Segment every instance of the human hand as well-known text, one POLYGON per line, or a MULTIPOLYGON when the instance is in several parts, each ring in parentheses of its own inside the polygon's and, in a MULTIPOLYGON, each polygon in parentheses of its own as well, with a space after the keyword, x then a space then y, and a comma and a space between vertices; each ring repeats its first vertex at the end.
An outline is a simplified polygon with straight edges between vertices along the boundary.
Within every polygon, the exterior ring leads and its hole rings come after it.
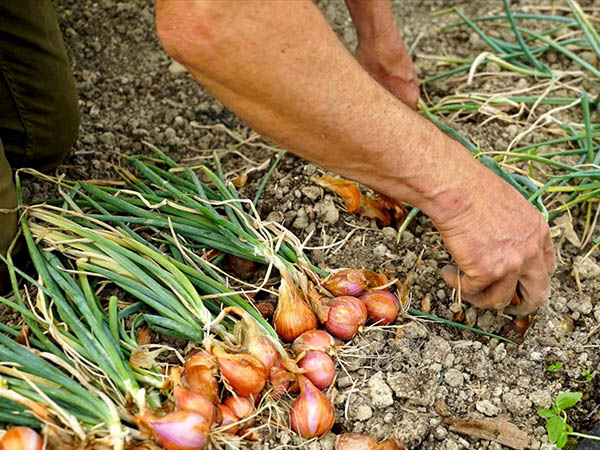
MULTIPOLYGON (((460 268, 460 289, 462 298, 480 308, 502 309, 511 314, 524 315, 532 312, 548 299, 550 291, 550 278, 555 269, 554 251, 547 224, 542 215, 513 188, 484 167, 478 185, 466 182, 465 190, 472 193, 466 210, 442 222, 435 222, 449 251, 460 268), (519 305, 510 305, 517 288, 522 300, 519 305)), ((445 281, 455 289, 459 286, 458 269, 454 266, 445 266, 441 273, 445 281)))
POLYGON ((375 79, 378 83, 412 109, 417 109, 419 94, 419 81, 414 69, 413 63, 398 33, 394 36, 360 41, 354 54, 357 60, 375 79))

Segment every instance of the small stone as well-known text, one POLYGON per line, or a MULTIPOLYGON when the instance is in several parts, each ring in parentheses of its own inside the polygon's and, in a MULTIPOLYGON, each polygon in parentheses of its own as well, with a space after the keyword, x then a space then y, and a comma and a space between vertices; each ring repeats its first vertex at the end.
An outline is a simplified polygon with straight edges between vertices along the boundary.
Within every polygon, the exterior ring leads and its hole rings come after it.
POLYGON ((372 249, 373 254, 377 256, 381 257, 385 256, 388 251, 388 249, 386 245, 384 244, 379 244, 372 249))
POLYGON ((171 144, 175 144, 177 140, 177 135, 176 131, 173 128, 169 127, 164 132, 167 143, 171 144))
POLYGON ((428 335, 426 327, 421 324, 417 322, 410 322, 405 325, 402 328, 403 335, 407 338, 412 339, 425 339, 428 335))
POLYGON ((494 361, 498 362, 503 360, 507 357, 507 352, 505 348, 504 343, 500 343, 494 348, 493 353, 493 357, 494 361))
POLYGON ((326 223, 335 224, 339 219, 339 212, 336 205, 330 198, 326 198, 326 199, 320 202, 315 205, 315 211, 318 217, 326 223))
POLYGON ((334 450, 336 441, 336 435, 330 432, 329 432, 319 440, 322 450, 334 450))
POLYGON ((385 238, 391 240, 395 240, 397 236, 397 230, 391 227, 384 227, 381 231, 385 238))
POLYGON ((114 147, 116 143, 116 139, 115 135, 111 132, 103 132, 99 137, 100 142, 110 147, 114 147))
POLYGON ((178 62, 174 61, 169 65, 168 70, 172 75, 178 75, 187 72, 186 68, 178 62))
POLYGON ((486 415, 486 416, 493 417, 497 415, 499 413, 500 409, 490 401, 488 400, 483 400, 476 402, 475 406, 478 411, 486 415))
POLYGON ((407 244, 409 244, 414 241, 415 237, 410 231, 406 230, 402 233, 401 238, 401 242, 407 244))
POLYGON ((516 415, 525 415, 531 413, 532 405, 532 401, 526 397, 522 395, 515 394, 511 392, 507 392, 502 396, 502 400, 507 409, 511 412, 516 415))
POLYGON ((436 439, 441 441, 445 439, 448 435, 448 431, 445 427, 441 426, 437 426, 434 431, 433 434, 435 438, 436 439))
POLYGON ((543 408, 549 408, 552 404, 552 397, 549 391, 544 390, 535 391, 530 393, 528 397, 536 408, 540 409, 543 408))
POLYGON ((369 379, 368 384, 369 389, 368 394, 371 400, 373 407, 380 409, 390 406, 394 403, 392 390, 386 382, 382 372, 378 372, 369 379))
POLYGON ((516 137, 519 131, 518 125, 512 124, 508 126, 507 126, 505 130, 509 136, 511 138, 512 138, 516 137))
POLYGON ((345 388, 350 387, 353 383, 353 381, 351 377, 347 376, 338 377, 336 383, 339 388, 345 388))
POLYGON ((365 421, 371 418, 373 414, 372 408, 365 404, 361 404, 355 409, 355 413, 354 416, 357 420, 361 421, 365 421))
POLYGON ((469 42, 471 45, 473 49, 480 50, 484 49, 487 45, 485 43, 477 33, 474 32, 470 34, 469 38, 469 42))
POLYGON ((296 218, 295 219, 292 225, 295 228, 300 229, 304 229, 308 227, 309 223, 308 215, 307 214, 304 208, 300 208, 297 212, 296 218))
POLYGON ((596 278, 600 275, 600 265, 597 264, 594 259, 590 257, 584 258, 579 257, 575 259, 573 271, 574 275, 577 270, 578 275, 581 280, 596 278))
POLYGON ((301 189, 301 193, 305 196, 312 201, 314 201, 318 199, 321 194, 321 190, 319 187, 315 186, 306 186, 301 189))
POLYGON ((594 52, 588 51, 579 54, 579 57, 591 65, 595 67, 596 67, 598 60, 597 61, 597 56, 594 52))
POLYGON ((177 115, 173 120, 173 126, 176 128, 181 128, 183 127, 185 123, 185 119, 181 116, 177 115))
POLYGON ((568 308, 573 311, 578 312, 585 315, 590 314, 593 310, 593 305, 589 299, 585 299, 581 300, 579 298, 575 298, 567 304, 568 308))
POLYGON ((464 376, 461 372, 454 368, 450 368, 444 375, 444 382, 452 387, 459 387, 463 385, 464 381, 464 376))

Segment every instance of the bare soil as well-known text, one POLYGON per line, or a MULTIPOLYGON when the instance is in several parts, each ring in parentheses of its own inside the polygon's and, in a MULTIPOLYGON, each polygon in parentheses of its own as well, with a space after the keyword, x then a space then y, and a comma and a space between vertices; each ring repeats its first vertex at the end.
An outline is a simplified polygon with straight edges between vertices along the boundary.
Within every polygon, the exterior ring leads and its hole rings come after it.
MULTIPOLYGON (((287 448, 332 449, 336 433, 349 432, 367 433, 378 439, 399 437, 409 449, 508 449, 495 442, 462 436, 449 431, 443 424, 443 410, 455 418, 505 418, 528 434, 531 449, 550 449, 543 422, 535 411, 550 406, 557 393, 569 390, 584 392, 583 400, 572 415, 572 424, 577 431, 587 432, 600 417, 599 377, 587 382, 580 373, 599 370, 600 280, 596 257, 590 257, 579 290, 571 270, 579 249, 563 241, 550 302, 541 308, 522 345, 517 347, 454 328, 407 319, 398 327, 368 330, 355 339, 345 353, 333 393, 337 419, 333 432, 319 441, 305 442, 287 430, 274 428, 264 442, 248 444, 248 448, 287 448), (563 368, 550 373, 548 365, 561 361, 563 368)), ((117 162, 116 152, 131 154, 145 152, 144 140, 168 150, 170 156, 179 161, 194 162, 218 150, 232 176, 275 157, 275 148, 258 138, 236 148, 238 144, 252 136, 252 131, 197 84, 186 72, 174 72, 155 35, 151 1, 63 0, 55 2, 79 90, 82 126, 71 156, 59 170, 74 179, 113 178, 110 162, 117 162)), ((307 246, 324 247, 310 251, 313 261, 326 268, 351 267, 384 270, 403 281, 421 254, 422 258, 410 296, 416 309, 425 297, 430 298, 433 315, 451 319, 452 291, 441 280, 438 269, 451 260, 429 220, 420 215, 398 245, 394 229, 379 229, 375 224, 345 212, 339 199, 315 185, 309 178, 323 170, 287 153, 266 188, 259 205, 262 216, 278 220, 304 240, 311 233, 307 246), (344 245, 326 247, 346 237, 344 245)), ((468 56, 481 52, 480 44, 465 28, 439 33, 439 26, 455 20, 449 17, 431 18, 430 13, 455 5, 472 17, 501 11, 501 1, 448 2, 441 0, 394 0, 394 6, 407 46, 415 45, 415 54, 468 56)), ((510 140, 504 124, 493 121, 480 128, 477 117, 454 124, 484 148, 497 148, 510 140)), ((322 0, 317 2, 341 40, 352 50, 357 38, 342 1, 322 0)), ((497 333, 508 321, 492 311, 478 311, 476 326, 497 333)), ((251 198, 265 173, 265 167, 250 172, 243 194, 251 198)), ((416 67, 421 78, 443 70, 424 58, 416 57, 416 67)), ((31 182, 27 192, 32 201, 48 197, 48 186, 31 182)), ((427 90, 429 95, 447 95, 443 82, 427 90)), ((585 215, 573 210, 575 229, 581 231, 585 215)), ((511 78, 494 83, 514 83, 511 78)))

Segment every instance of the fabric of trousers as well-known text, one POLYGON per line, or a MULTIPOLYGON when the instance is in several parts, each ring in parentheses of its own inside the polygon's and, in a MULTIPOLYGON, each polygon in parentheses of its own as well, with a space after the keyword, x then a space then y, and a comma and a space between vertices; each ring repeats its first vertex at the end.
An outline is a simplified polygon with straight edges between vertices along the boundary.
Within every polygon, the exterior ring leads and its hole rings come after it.
MULTIPOLYGON (((0 253, 5 254, 16 233, 18 216, 14 210, 17 202, 12 168, 30 167, 43 171, 56 167, 69 152, 75 139, 79 124, 79 113, 75 84, 54 10, 49 0, 0 0, 0 253)), ((0 290, 5 291, 6 269, 4 265, 0 268, 0 290)))

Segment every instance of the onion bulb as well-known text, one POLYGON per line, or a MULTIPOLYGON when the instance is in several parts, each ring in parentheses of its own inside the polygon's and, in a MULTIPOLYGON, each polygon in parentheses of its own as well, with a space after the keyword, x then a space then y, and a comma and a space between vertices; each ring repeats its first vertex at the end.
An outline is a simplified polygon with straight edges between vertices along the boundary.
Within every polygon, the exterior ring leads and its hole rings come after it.
POLYGON ((219 368, 222 376, 233 390, 240 396, 247 397, 260 393, 265 385, 267 377, 267 373, 261 362, 255 357, 249 354, 232 354, 228 353, 219 345, 215 344, 213 348, 213 353, 216 357, 219 364, 219 368))
POLYGON ((192 450, 203 449, 208 440, 208 436, 210 428, 210 421, 205 418, 202 414, 190 411, 177 411, 167 415, 161 419, 148 422, 155 437, 166 450, 192 450))
POLYGON ((242 336, 242 345, 248 353, 258 358, 267 372, 268 372, 278 359, 279 354, 273 342, 260 328, 255 318, 251 316, 248 312, 238 307, 228 307, 223 310, 224 313, 232 312, 241 317, 241 321, 237 323, 235 328, 242 336))
POLYGON ((319 351, 308 351, 298 364, 299 367, 305 370, 304 376, 305 376, 319 389, 324 389, 330 386, 335 377, 335 367, 333 361, 330 356, 323 352, 319 351))
POLYGON ((314 329, 305 332, 295 339, 292 345, 293 350, 298 354, 302 353, 304 351, 309 351, 313 350, 326 352, 335 346, 335 339, 328 333, 322 330, 314 329))
POLYGON ((188 357, 184 365, 183 379, 183 383, 185 387, 193 391, 203 394, 209 398, 211 402, 216 404, 219 400, 218 395, 218 383, 215 376, 216 372, 216 366, 211 356, 203 351, 195 353, 188 357))
POLYGON ((239 431, 239 426, 235 424, 239 421, 229 406, 223 404, 219 404, 218 407, 222 415, 222 419, 220 425, 222 427, 228 427, 224 433, 235 434, 239 431))
POLYGON ((42 450, 43 446, 43 440, 37 432, 30 428, 22 426, 9 428, 0 442, 0 450, 42 450))
POLYGON ((360 298, 364 303, 366 307, 369 321, 375 323, 382 325, 388 325, 394 322, 397 318, 399 311, 399 301, 392 293, 385 291, 373 291, 363 294, 360 298))
POLYGON ((308 439, 323 435, 331 429, 335 420, 334 410, 331 403, 320 390, 318 390, 304 375, 298 375, 297 379, 300 389, 300 394, 292 405, 290 413, 291 423, 291 428, 295 431, 302 437, 308 439))
POLYGON ((271 368, 269 376, 269 381, 272 387, 271 396, 272 398, 277 399, 287 392, 292 382, 295 381, 295 375, 284 368, 278 360, 275 365, 271 368))
MULTIPOLYGON (((234 415, 239 419, 237 420, 243 420, 248 418, 254 414, 256 410, 254 404, 252 400, 246 397, 234 396, 230 396, 222 403, 229 407, 234 415)), ((252 420, 244 422, 244 428, 252 424, 252 420)))
POLYGON ((279 336, 286 342, 290 342, 304 332, 313 329, 317 327, 317 320, 311 308, 306 304, 293 284, 289 276, 282 273, 282 278, 279 290, 279 297, 277 307, 274 314, 273 321, 276 330, 279 336))
POLYGON ((365 276, 361 271, 353 269, 345 269, 334 274, 322 284, 333 296, 358 296, 364 291, 367 285, 367 280, 365 276))
POLYGON ((215 405, 208 396, 200 392, 187 389, 182 385, 180 373, 181 373, 181 369, 177 367, 171 368, 170 377, 173 383, 173 392, 175 399, 175 403, 178 409, 197 412, 203 415, 211 424, 215 421, 217 413, 217 409, 215 405))
POLYGON ((352 339, 367 320, 367 310, 364 304, 360 299, 350 296, 337 297, 327 302, 328 311, 327 318, 324 324, 328 331, 334 336, 340 339, 347 340, 352 339))

